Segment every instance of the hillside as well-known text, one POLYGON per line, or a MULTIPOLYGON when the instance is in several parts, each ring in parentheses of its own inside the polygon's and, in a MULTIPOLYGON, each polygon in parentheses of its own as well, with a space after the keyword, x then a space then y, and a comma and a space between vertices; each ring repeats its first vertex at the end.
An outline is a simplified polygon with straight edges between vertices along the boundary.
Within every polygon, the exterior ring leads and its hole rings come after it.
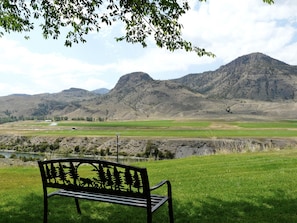
POLYGON ((50 94, 48 93, 33 95, 29 95, 19 94, 0 97, 1 108, 0 109, 0 117, 7 117, 11 116, 20 117, 42 117, 58 115, 67 115, 71 111, 75 110, 79 108, 82 101, 97 97, 98 95, 83 89, 71 88, 72 89, 65 90, 59 93, 50 94))
POLYGON ((245 99, 267 101, 292 100, 296 99, 297 81, 297 67, 289 65, 260 53, 255 53, 243 56, 242 56, 212 72, 207 72, 200 74, 191 74, 172 81, 183 85, 210 98, 229 99, 245 99))
POLYGON ((181 78, 172 80, 154 80, 145 72, 136 72, 124 75, 119 80, 114 88, 109 91, 105 89, 102 95, 99 90, 89 91, 73 88, 55 94, 21 95, 11 95, 0 98, 0 119, 6 119, 12 117, 16 119, 31 118, 50 119, 54 117, 67 117, 67 119, 90 118, 97 120, 122 120, 145 119, 208 118, 241 119, 293 119, 297 118, 296 114, 297 68, 260 53, 253 53, 238 58, 214 71, 186 75, 181 78))

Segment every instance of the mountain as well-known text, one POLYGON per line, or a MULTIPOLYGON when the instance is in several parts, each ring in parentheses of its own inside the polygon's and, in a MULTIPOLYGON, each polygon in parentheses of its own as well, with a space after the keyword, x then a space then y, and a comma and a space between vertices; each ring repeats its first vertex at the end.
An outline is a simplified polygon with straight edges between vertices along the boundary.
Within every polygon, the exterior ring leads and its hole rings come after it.
POLYGON ((244 99, 270 101, 296 99, 297 79, 297 66, 291 66, 283 62, 279 61, 261 53, 253 53, 238 58, 214 71, 197 74, 190 74, 178 79, 172 80, 175 82, 183 85, 195 91, 205 95, 209 98, 226 99, 244 99))
POLYGON ((71 88, 61 92, 52 94, 48 93, 32 95, 20 94, 16 94, 0 97, 0 102, 1 106, 0 111, 0 117, 11 117, 9 116, 32 118, 45 117, 49 116, 50 117, 58 115, 59 116, 67 116, 68 113, 79 108, 82 101, 89 100, 98 96, 96 94, 83 89, 75 88, 71 88))
POLYGON ((145 119, 150 118, 159 118, 167 114, 170 116, 177 116, 182 113, 185 112, 199 109, 199 100, 204 98, 201 94, 192 91, 179 84, 177 84, 171 81, 163 81, 153 80, 147 73, 139 72, 132 72, 134 73, 127 74, 121 77, 115 87, 106 95, 100 98, 95 99, 91 101, 85 101, 82 105, 88 112, 89 115, 100 117, 107 117, 110 119, 130 119, 141 118, 145 119))
POLYGON ((146 73, 142 72, 134 72, 122 76, 113 89, 103 94, 98 94, 99 90, 92 91, 76 88, 72 88, 53 94, 46 93, 35 95, 11 95, 0 98, 0 120, 27 118, 34 118, 47 119, 55 117, 65 117, 73 119, 90 117, 97 120, 120 120, 143 119, 210 118, 254 119, 264 118, 293 119, 297 118, 295 112, 297 108, 296 98, 297 86, 297 68, 275 59, 261 53, 253 53, 238 58, 214 71, 210 71, 202 73, 190 74, 177 79, 167 80, 155 80, 146 73))
POLYGON ((101 94, 106 94, 111 90, 104 88, 99 88, 101 89, 97 89, 92 91, 93 93, 103 95, 101 94))

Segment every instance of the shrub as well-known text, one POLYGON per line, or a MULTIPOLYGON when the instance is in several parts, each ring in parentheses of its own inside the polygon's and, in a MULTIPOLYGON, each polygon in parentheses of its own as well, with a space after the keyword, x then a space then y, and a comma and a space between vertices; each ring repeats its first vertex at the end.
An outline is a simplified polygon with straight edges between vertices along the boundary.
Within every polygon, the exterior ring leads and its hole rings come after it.
POLYGON ((16 154, 11 154, 10 158, 12 159, 16 159, 17 158, 16 154))

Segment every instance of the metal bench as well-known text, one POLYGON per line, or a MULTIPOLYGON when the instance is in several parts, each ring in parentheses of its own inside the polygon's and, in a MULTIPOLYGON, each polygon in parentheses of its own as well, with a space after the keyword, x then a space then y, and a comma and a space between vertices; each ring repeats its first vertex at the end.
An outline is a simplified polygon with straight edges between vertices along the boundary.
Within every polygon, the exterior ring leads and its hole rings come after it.
POLYGON ((46 223, 48 218, 48 198, 57 195, 74 198, 78 213, 81 214, 81 210, 79 204, 79 199, 84 199, 111 203, 138 207, 146 209, 147 215, 147 223, 152 223, 152 214, 160 207, 167 202, 168 203, 169 219, 170 223, 174 222, 173 214, 171 185, 169 180, 164 180, 152 187, 150 187, 146 168, 142 168, 111 162, 100 160, 85 159, 77 158, 71 158, 69 159, 56 159, 52 160, 38 161, 42 180, 44 197, 44 223, 46 223), (152 194, 150 193, 164 185, 167 185, 167 195, 162 195, 152 194), (48 188, 54 188, 59 189, 53 192, 48 193, 48 188))

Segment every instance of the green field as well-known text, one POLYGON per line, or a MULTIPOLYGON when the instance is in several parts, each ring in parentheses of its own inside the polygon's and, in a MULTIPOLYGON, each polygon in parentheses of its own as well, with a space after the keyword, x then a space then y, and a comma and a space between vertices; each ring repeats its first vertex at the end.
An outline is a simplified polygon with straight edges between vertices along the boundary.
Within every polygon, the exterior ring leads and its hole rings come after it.
MULTIPOLYGON (((174 213, 176 223, 235 223, 241 222, 248 223, 293 223, 297 222, 297 189, 296 185, 297 179, 297 150, 287 149, 285 150, 239 154, 217 155, 151 162, 134 163, 134 165, 147 167, 151 184, 155 184, 163 179, 168 179, 172 182, 174 213)), ((42 222, 42 189, 38 167, 0 167, 0 222, 13 223, 42 222)), ((88 201, 82 201, 82 216, 77 215, 73 199, 52 197, 49 203, 49 223, 67 222, 72 223, 94 222, 107 223, 121 223, 125 222, 134 223, 146 222, 144 210, 121 206, 88 201)), ((167 223, 167 208, 163 206, 153 217, 154 223, 167 223)))
POLYGON ((62 121, 54 124, 52 123, 31 121, 10 123, 4 125, 0 125, 0 133, 9 133, 23 135, 63 136, 110 136, 114 137, 117 133, 125 137, 145 137, 190 138, 207 138, 216 137, 220 138, 231 137, 251 137, 255 138, 260 137, 284 137, 297 137, 297 121, 288 120, 273 122, 232 122, 222 121, 178 120, 159 120, 157 121, 126 121, 108 122, 62 121))

